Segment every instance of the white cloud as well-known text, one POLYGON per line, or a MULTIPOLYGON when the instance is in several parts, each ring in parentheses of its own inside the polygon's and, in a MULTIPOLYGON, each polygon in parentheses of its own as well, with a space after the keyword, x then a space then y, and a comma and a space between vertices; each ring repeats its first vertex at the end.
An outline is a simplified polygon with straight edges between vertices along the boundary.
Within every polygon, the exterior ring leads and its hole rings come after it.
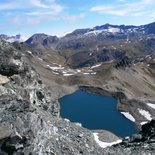
POLYGON ((61 5, 55 4, 51 6, 50 9, 52 9, 54 13, 58 13, 62 12, 63 8, 61 5))
POLYGON ((41 21, 41 19, 39 18, 27 18, 27 24, 30 25, 36 25, 40 23, 41 21))
POLYGON ((124 7, 131 12, 132 12, 139 11, 137 10, 143 11, 144 8, 151 5, 153 1, 154 0, 140 0, 142 1, 138 1, 130 3, 126 3, 125 2, 124 7))
POLYGON ((86 15, 83 13, 78 14, 80 15, 66 15, 62 16, 62 18, 64 21, 68 21, 73 22, 79 19, 81 19, 85 18, 86 15))
POLYGON ((152 10, 147 9, 152 6, 154 0, 141 0, 141 1, 130 3, 126 3, 125 6, 129 12, 130 15, 136 17, 143 17, 141 16, 151 17, 152 13, 152 10))
POLYGON ((151 15, 151 17, 155 17, 155 13, 154 11, 151 15))
POLYGON ((33 16, 42 16, 49 15, 53 15, 58 12, 56 11, 57 12, 53 11, 33 11, 35 12, 30 12, 26 13, 26 15, 33 16))
POLYGON ((144 15, 149 15, 149 12, 145 11, 147 12, 143 11, 145 12, 138 11, 140 12, 135 12, 130 15, 137 17, 140 17, 144 15))
POLYGON ((53 3, 56 1, 55 0, 30 0, 30 3, 35 6, 37 7, 44 8, 50 8, 54 5, 57 5, 53 3))
POLYGON ((89 10, 91 11, 105 14, 108 14, 120 16, 126 15, 128 12, 125 10, 121 10, 120 8, 120 10, 116 8, 113 6, 96 6, 94 7, 93 7, 89 10))
POLYGON ((135 16, 142 16, 146 14, 147 14, 149 13, 145 11, 145 8, 151 6, 154 0, 141 0, 133 2, 129 2, 125 0, 117 0, 119 3, 116 5, 105 5, 95 6, 90 9, 90 11, 98 13, 107 14, 115 15, 120 16, 128 15, 135 16))
POLYGON ((48 20, 60 20, 60 17, 63 10, 63 6, 60 5, 55 2, 55 0, 17 0, 13 0, 15 1, 9 0, 12 2, 7 1, 2 3, 0 0, 0 10, 8 10, 3 13, 6 18, 7 18, 6 23, 7 23, 19 26, 23 26, 23 23, 29 26, 40 24, 42 22, 48 20), (12 10, 17 10, 14 12, 12 12, 12 10))
MULTIPOLYGON (((60 5, 56 3, 55 4, 55 0, 29 0, 32 5, 41 9, 43 10, 39 11, 41 13, 38 13, 39 15, 44 14, 42 15, 49 14, 53 14, 62 12, 63 8, 64 7, 60 5)), ((35 13, 30 13, 30 16, 32 14, 33 15, 37 15, 37 13, 33 12, 35 13)))
POLYGON ((21 9, 53 9, 54 11, 57 10, 55 11, 60 10, 58 11, 62 10, 63 7, 55 2, 55 0, 21 0, 23 1, 19 0, 14 0, 10 2, 0 2, 0 10, 6 10, 21 9))
POLYGON ((35 11, 27 12, 26 15, 33 16, 37 16, 52 15, 57 14, 62 12, 63 10, 63 6, 62 6, 58 4, 54 3, 54 0, 51 0, 49 4, 48 2, 50 1, 48 0, 43 1, 47 3, 46 4, 44 3, 40 0, 31 0, 31 2, 35 7, 39 7, 42 8, 38 11, 39 10, 35 11))
POLYGON ((57 4, 53 4, 55 5, 51 5, 49 9, 44 9, 40 11, 41 10, 37 11, 27 12, 26 15, 33 16, 37 16, 52 15, 57 14, 62 12, 63 11, 63 7, 57 4))
POLYGON ((116 0, 119 2, 126 2, 128 0, 116 0))
POLYGON ((16 16, 14 17, 10 19, 9 18, 9 22, 10 24, 19 25, 21 24, 21 20, 20 16, 16 16))
POLYGON ((49 6, 41 2, 43 1, 40 0, 30 0, 31 4, 37 7, 45 8, 49 8, 49 6))
POLYGON ((8 2, 10 3, 0 3, 0 10, 6 10, 13 9, 19 5, 13 2, 8 2))
POLYGON ((153 0, 143 0, 142 3, 147 4, 151 4, 155 1, 153 0))

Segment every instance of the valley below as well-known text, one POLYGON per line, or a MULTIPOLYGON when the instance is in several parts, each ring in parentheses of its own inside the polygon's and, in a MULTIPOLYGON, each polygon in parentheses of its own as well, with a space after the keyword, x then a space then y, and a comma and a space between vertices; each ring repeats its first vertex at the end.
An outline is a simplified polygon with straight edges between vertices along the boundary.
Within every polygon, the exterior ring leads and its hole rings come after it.
POLYGON ((154 118, 154 109, 147 105, 147 103, 155 104, 154 87, 154 58, 150 58, 151 65, 147 62, 139 63, 117 69, 114 67, 116 63, 112 62, 105 62, 89 67, 74 69, 68 68, 64 66, 58 67, 61 65, 55 64, 49 64, 43 60, 38 59, 36 58, 32 58, 31 61, 35 67, 37 71, 41 76, 40 76, 44 83, 55 92, 58 91, 60 96, 61 97, 69 94, 77 90, 84 90, 96 94, 106 96, 113 96, 117 101, 117 108, 119 111, 131 114, 135 119, 136 124, 140 127, 142 123, 152 120, 147 118, 143 115, 139 113, 138 109, 143 109, 147 112, 154 118))

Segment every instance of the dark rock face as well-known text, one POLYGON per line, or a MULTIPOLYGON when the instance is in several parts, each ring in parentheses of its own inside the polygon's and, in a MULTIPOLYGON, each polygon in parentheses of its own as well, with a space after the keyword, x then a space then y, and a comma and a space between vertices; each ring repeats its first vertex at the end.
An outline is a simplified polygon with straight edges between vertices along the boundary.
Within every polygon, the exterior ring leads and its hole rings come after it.
MULTIPOLYGON (((20 53, 7 43, 1 41, 1 48, 0 52, 2 60, 0 66, 1 64, 0 74, 10 77, 11 81, 3 86, 0 86, 0 110, 1 108, 0 117, 0 135, 1 139, 0 142, 1 150, 6 153, 10 154, 14 154, 15 151, 21 153, 25 147, 28 147, 30 142, 34 136, 34 131, 31 126, 34 126, 30 123, 33 116, 39 119, 35 113, 39 107, 40 111, 45 108, 43 107, 48 105, 48 110, 51 111, 53 110, 49 110, 54 105, 49 105, 53 102, 49 98, 47 102, 48 94, 45 95, 44 88, 39 84, 39 78, 37 74, 32 70, 30 66, 27 65, 20 53), (41 93, 42 90, 44 93, 41 93)), ((52 113, 53 115, 57 115, 56 113, 52 113)), ((37 120, 35 120, 36 124, 37 126, 37 120)))
POLYGON ((132 62, 131 61, 126 55, 125 57, 118 62, 117 63, 115 66, 116 69, 120 68, 124 68, 130 66, 132 62))
POLYGON ((120 155, 121 154, 150 154, 154 154, 155 152, 155 122, 153 119, 152 121, 142 126, 142 129, 139 134, 133 135, 132 137, 124 139, 123 142, 114 146, 113 147, 118 151, 122 150, 121 151, 120 155))
POLYGON ((28 44, 34 44, 41 43, 39 44, 43 43, 44 39, 45 39, 49 36, 45 34, 35 34, 27 40, 25 42, 28 44))
POLYGON ((47 37, 45 40, 44 38, 43 45, 45 46, 49 46, 49 48, 52 44, 56 44, 59 40, 56 36, 51 36, 47 37))
POLYGON ((150 34, 155 34, 155 22, 148 24, 144 26, 147 33, 150 34))
POLYGON ((55 45, 53 44, 56 44, 59 40, 59 38, 55 36, 49 36, 45 34, 35 34, 26 41, 24 42, 27 44, 32 46, 33 45, 34 46, 35 44, 35 46, 39 44, 40 45, 44 46, 45 47, 51 47, 55 45))
POLYGON ((14 47, 7 47, 7 43, 6 45, 3 41, 0 43, 4 44, 3 48, 1 45, 0 48, 1 51, 0 56, 0 74, 8 76, 12 76, 12 75, 21 73, 26 71, 27 69, 26 64, 25 67, 23 67, 24 65, 22 61, 21 62, 22 57, 21 59, 21 54, 18 54, 18 55, 12 50, 16 50, 12 48, 14 47), (12 57, 9 56, 12 55, 12 57))
MULTIPOLYGON (((138 132, 140 133, 130 138, 129 141, 131 143, 131 145, 133 144, 138 145, 140 145, 136 143, 141 143, 143 146, 143 143, 149 143, 147 144, 151 143, 155 143, 155 120, 150 121, 149 123, 142 125, 142 128, 140 132, 138 132)), ((124 145, 124 141, 122 144, 124 145)))
POLYGON ((150 138, 152 142, 155 142, 155 120, 152 120, 150 123, 146 124, 145 123, 142 127, 142 131, 140 132, 143 138, 142 140, 145 141, 149 140, 150 138))
MULTIPOLYGON (((34 55, 40 57, 40 58, 47 55, 47 52, 51 53, 55 47, 56 47, 59 40, 60 39, 56 36, 51 36, 44 34, 35 34, 32 36, 27 40, 23 43, 22 42, 22 47, 23 49, 27 49, 27 51, 31 51, 33 54, 34 55)), ((14 44, 15 47, 19 47, 18 46, 14 44)))

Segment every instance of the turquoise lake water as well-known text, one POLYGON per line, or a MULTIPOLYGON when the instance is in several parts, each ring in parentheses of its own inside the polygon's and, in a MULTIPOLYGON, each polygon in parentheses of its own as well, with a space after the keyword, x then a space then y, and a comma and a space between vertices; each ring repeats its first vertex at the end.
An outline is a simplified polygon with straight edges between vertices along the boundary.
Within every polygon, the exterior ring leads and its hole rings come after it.
POLYGON ((77 122, 81 123, 83 127, 94 130, 103 129, 110 131, 118 136, 122 137, 129 136, 135 133, 136 133, 136 128, 134 123, 122 115, 116 108, 116 101, 113 97, 96 95, 79 90, 71 94, 63 97, 59 99, 60 107, 61 107, 60 114, 62 118, 66 118, 70 120, 72 122, 77 122))

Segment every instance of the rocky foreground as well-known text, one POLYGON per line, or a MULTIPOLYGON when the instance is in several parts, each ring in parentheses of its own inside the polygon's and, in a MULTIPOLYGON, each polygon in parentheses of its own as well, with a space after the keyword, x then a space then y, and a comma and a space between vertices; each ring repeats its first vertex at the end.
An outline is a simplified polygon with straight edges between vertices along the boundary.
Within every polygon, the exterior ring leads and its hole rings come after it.
POLYGON ((127 154, 155 154, 155 121, 152 121, 146 125, 142 126, 142 130, 140 133, 122 141, 122 143, 115 145, 111 147, 103 148, 95 141, 92 131, 85 129, 74 123, 71 123, 66 120, 63 120, 59 115, 59 105, 57 99, 63 95, 71 92, 71 90, 63 88, 63 91, 57 91, 53 89, 47 89, 42 83, 38 75, 35 71, 29 64, 27 59, 22 52, 17 50, 8 43, 1 41, 0 44, 0 155, 67 155, 71 154, 72 155, 85 154, 83 155, 93 154, 91 155, 104 154, 122 155, 127 154))

